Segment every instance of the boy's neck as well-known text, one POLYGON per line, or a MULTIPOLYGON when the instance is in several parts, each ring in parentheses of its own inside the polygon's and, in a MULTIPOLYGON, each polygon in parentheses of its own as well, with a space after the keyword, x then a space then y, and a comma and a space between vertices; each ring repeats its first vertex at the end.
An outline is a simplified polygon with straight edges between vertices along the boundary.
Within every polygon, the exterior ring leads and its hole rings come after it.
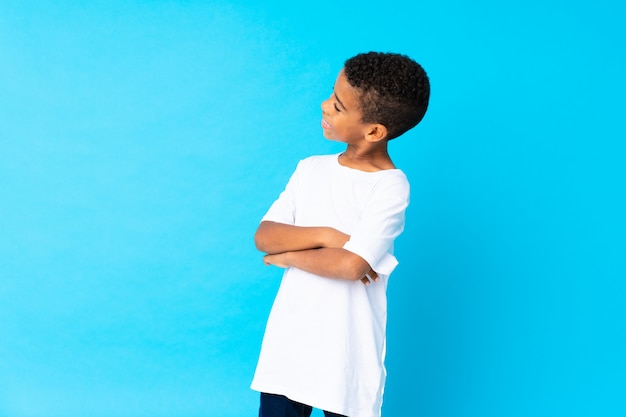
POLYGON ((388 153, 386 143, 382 146, 379 146, 363 149, 353 145, 348 145, 346 151, 339 156, 339 163, 344 166, 355 169, 367 172, 374 172, 383 170, 394 169, 396 168, 391 159, 388 153))

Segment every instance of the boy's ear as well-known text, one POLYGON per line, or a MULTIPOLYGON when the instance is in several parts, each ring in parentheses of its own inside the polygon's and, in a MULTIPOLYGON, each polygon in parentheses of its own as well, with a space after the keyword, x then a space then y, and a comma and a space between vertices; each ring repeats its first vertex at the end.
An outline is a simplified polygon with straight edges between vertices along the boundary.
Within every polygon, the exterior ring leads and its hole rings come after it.
POLYGON ((370 124, 368 128, 366 135, 366 140, 369 142, 378 142, 386 138, 388 133, 387 129, 384 125, 380 124, 370 124))

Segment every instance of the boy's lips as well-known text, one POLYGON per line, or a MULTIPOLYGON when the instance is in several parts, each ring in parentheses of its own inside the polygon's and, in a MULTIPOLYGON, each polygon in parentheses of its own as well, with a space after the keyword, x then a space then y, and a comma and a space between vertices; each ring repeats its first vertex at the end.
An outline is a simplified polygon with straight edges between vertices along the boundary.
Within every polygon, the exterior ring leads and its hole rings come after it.
POLYGON ((331 127, 331 125, 324 119, 322 119, 321 124, 322 128, 325 129, 330 129, 331 127))

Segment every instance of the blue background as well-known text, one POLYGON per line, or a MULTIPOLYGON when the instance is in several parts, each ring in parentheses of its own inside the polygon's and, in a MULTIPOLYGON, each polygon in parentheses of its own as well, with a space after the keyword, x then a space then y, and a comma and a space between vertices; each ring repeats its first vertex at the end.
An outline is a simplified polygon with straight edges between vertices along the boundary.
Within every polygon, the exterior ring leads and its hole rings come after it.
POLYGON ((390 145, 391 155, 413 183, 406 230, 397 243, 398 267, 389 286, 388 382, 383 410, 385 416, 626 416, 626 248, 625 9, 622 1, 384 1, 251 2, 239 1, 0 1, 0 417, 256 416, 257 394, 249 390, 262 333, 282 271, 264 267, 251 239, 259 219, 283 187, 297 161, 307 155, 342 151, 342 146, 326 141, 320 133, 320 102, 327 97, 345 58, 371 49, 411 55, 427 69, 432 82, 432 104, 422 124, 390 145))

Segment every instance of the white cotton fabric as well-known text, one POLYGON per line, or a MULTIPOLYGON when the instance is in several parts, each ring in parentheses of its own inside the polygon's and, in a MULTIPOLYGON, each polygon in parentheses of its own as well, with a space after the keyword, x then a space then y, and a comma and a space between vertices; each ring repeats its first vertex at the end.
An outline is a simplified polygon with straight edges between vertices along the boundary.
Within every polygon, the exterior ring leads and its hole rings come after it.
POLYGON ((397 264, 393 251, 393 240, 403 231, 405 210, 409 201, 409 184, 403 172, 396 169, 373 172, 366 172, 341 166, 336 155, 310 157, 300 161, 285 189, 264 216, 263 220, 303 226, 330 226, 352 236, 344 248, 363 257, 381 277, 380 281, 366 286, 360 282, 323 278, 295 268, 286 268, 268 320, 257 367, 251 386, 256 391, 284 395, 293 400, 321 409, 353 417, 379 417, 386 374, 384 364, 386 341, 387 300, 386 289, 389 276, 397 264))

